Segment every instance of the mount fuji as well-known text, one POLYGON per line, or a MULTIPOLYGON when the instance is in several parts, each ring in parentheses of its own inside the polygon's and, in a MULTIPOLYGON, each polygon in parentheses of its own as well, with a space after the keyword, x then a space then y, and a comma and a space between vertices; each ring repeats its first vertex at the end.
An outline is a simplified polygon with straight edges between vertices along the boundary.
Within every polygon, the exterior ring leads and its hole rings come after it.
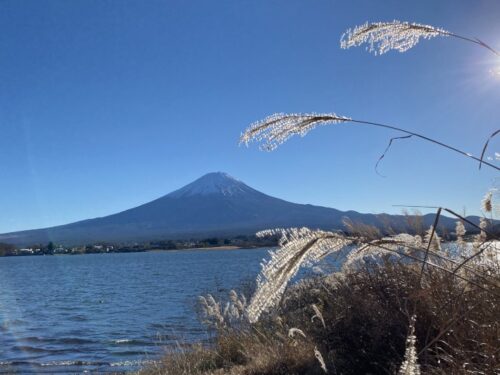
MULTIPOLYGON (((343 229, 343 219, 347 217, 353 221, 385 228, 389 225, 395 231, 404 230, 406 219, 400 215, 386 215, 363 214, 353 211, 341 211, 331 208, 293 203, 264 194, 225 173, 217 172, 206 174, 193 182, 156 200, 116 214, 48 228, 0 234, 0 242, 24 245, 50 242, 67 245, 103 242, 138 242, 147 240, 197 238, 208 236, 227 236, 243 234, 252 234, 257 231, 270 228, 307 226, 311 228, 332 229, 343 229)), ((441 218, 441 224, 451 228, 454 224, 454 220, 447 218, 441 218)), ((433 223, 434 215, 423 216, 425 226, 433 223)))

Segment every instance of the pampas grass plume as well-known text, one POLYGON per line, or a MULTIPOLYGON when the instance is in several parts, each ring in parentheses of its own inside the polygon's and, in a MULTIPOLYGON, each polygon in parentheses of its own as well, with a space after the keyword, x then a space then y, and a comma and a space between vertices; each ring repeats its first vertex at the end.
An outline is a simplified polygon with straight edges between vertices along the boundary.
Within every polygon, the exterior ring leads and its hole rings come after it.
POLYGON ((419 42, 421 38, 428 39, 439 36, 449 36, 450 33, 440 28, 433 27, 433 26, 414 23, 403 22, 395 20, 391 22, 386 22, 366 23, 353 29, 349 29, 341 36, 341 48, 346 49, 367 43, 367 50, 376 55, 381 55, 391 50, 396 50, 400 52, 404 52, 414 47, 419 42))
POLYGON ((404 360, 399 370, 398 375, 420 375, 420 367, 417 361, 418 360, 416 348, 416 338, 414 334, 414 327, 416 319, 416 316, 412 316, 409 327, 409 332, 406 341, 406 348, 405 353, 404 360))

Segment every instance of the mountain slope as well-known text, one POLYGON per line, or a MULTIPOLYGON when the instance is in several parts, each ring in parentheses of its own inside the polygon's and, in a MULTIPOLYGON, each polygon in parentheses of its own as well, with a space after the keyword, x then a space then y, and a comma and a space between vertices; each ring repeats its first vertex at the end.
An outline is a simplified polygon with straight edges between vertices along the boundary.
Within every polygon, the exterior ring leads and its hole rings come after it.
MULTIPOLYGON (((383 227, 389 225, 396 230, 402 230, 405 224, 404 217, 397 215, 382 215, 362 214, 352 211, 344 212, 331 208, 293 203, 269 196, 258 191, 224 173, 219 172, 207 174, 182 188, 146 204, 112 215, 49 228, 10 233, 0 235, 0 242, 4 242, 24 245, 51 241, 62 244, 71 245, 108 241, 113 242, 141 241, 154 239, 199 237, 213 235, 225 235, 248 234, 267 228, 301 226, 328 229, 341 229, 343 217, 348 217, 352 220, 383 227)), ((440 222, 449 227, 455 222, 444 217, 440 222)), ((427 226, 432 223, 434 215, 426 215, 424 219, 427 226)))

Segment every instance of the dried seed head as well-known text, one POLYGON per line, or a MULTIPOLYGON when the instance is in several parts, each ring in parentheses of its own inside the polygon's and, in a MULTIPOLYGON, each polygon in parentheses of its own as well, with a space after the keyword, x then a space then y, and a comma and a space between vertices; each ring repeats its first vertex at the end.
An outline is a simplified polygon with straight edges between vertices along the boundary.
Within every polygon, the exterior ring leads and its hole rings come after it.
POLYGON ((491 213, 492 211, 493 206, 492 203, 492 197, 493 195, 492 191, 488 191, 483 198, 481 203, 483 211, 487 213, 491 213))
POLYGON ((441 250, 441 241, 437 233, 438 232, 434 230, 433 226, 431 225, 429 229, 427 231, 424 238, 424 243, 429 244, 430 242, 430 246, 429 249, 433 251, 437 252, 441 250), (433 232, 433 230, 434 231, 434 235, 433 232), (432 234, 432 239, 431 237, 432 234))
POLYGON ((253 141, 262 142, 260 149, 271 152, 294 135, 305 136, 311 130, 320 125, 335 124, 352 120, 350 118, 339 116, 333 113, 327 114, 288 114, 278 113, 265 118, 261 121, 256 122, 249 126, 245 132, 240 137, 240 144, 248 144, 253 141))
POLYGON ((262 269, 257 279, 257 288, 247 308, 248 319, 251 323, 255 323, 263 312, 276 305, 280 302, 288 282, 295 276, 301 266, 306 265, 310 266, 328 254, 340 251, 353 242, 341 234, 318 230, 311 230, 307 228, 292 228, 290 229, 278 229, 259 232, 257 236, 262 237, 280 235, 279 248, 274 251, 270 251, 271 259, 262 263, 262 269))
POLYGON ((466 233, 466 230, 464 225, 462 221, 457 221, 456 224, 455 230, 457 238, 457 243, 459 246, 463 246, 465 242, 464 241, 464 237, 466 233))
POLYGON ((393 236, 371 241, 367 243, 364 243, 355 249, 351 250, 347 255, 342 267, 343 270, 355 268, 357 264, 365 260, 365 258, 377 259, 386 256, 395 256, 399 257, 405 253, 412 252, 414 248, 420 248, 422 245, 422 240, 420 236, 407 234, 400 234, 393 236))
POLYGON ((455 229, 457 237, 462 237, 466 234, 466 230, 464 225, 462 221, 457 221, 456 223, 456 227, 455 229))
POLYGON ((317 348, 316 346, 314 349, 314 353, 316 358, 320 364, 321 367, 324 372, 326 373, 328 372, 326 366, 325 362, 321 353, 317 348))
POLYGON ((341 48, 345 49, 367 43, 367 50, 376 55, 380 55, 392 50, 396 50, 400 52, 404 52, 415 46, 420 40, 420 38, 427 39, 439 36, 449 36, 451 34, 445 30, 428 25, 413 23, 403 22, 395 20, 391 22, 366 23, 353 29, 349 29, 341 36, 341 48))
POLYGON ((420 367, 417 361, 418 360, 416 348, 416 336, 414 335, 416 316, 412 316, 409 327, 409 331, 406 342, 406 348, 405 353, 404 360, 399 370, 398 375, 420 375, 420 367))
POLYGON ((315 314, 315 315, 312 316, 311 321, 312 323, 316 318, 320 320, 323 326, 323 328, 326 328, 326 325, 322 314, 317 305, 313 304, 311 306, 315 314))
POLYGON ((298 334, 305 338, 307 338, 306 337, 305 333, 301 330, 297 328, 290 328, 288 332, 288 336, 291 338, 294 338, 296 333, 297 334, 298 334))

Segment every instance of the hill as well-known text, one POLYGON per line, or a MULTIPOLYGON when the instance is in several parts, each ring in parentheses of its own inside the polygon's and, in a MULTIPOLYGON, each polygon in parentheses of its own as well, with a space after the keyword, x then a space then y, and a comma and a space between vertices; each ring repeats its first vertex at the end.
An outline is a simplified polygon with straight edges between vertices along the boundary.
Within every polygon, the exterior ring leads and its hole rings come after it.
MULTIPOLYGON (((0 234, 0 242, 23 245, 52 242, 67 245, 75 245, 100 242, 137 242, 156 239, 169 239, 198 238, 206 236, 225 236, 254 233, 259 230, 278 227, 291 227, 302 226, 325 229, 343 229, 343 219, 348 218, 355 222, 360 222, 383 228, 391 227, 394 231, 404 231, 407 225, 406 217, 399 215, 379 215, 358 213, 354 211, 342 211, 332 208, 290 202, 264 194, 225 173, 218 172, 207 174, 180 189, 148 203, 116 214, 48 228, 0 234)), ((455 220, 444 217, 439 222, 451 231, 454 227, 455 220)), ((426 226, 431 225, 434 219, 433 214, 422 217, 426 226)), ((478 222, 478 217, 472 217, 473 222, 478 222)))

